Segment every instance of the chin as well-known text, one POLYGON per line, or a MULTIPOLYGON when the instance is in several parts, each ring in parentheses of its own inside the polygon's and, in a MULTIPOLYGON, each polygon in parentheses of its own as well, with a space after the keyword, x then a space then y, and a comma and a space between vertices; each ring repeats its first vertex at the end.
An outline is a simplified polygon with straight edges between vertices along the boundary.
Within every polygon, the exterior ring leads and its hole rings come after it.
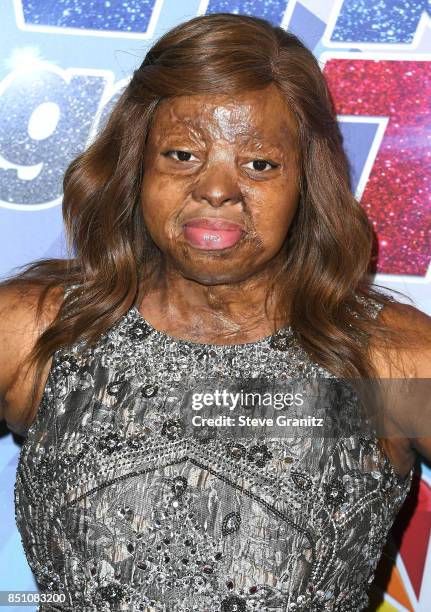
POLYGON ((247 270, 247 273, 242 275, 238 273, 238 270, 228 269, 223 269, 223 266, 219 266, 219 269, 216 269, 217 264, 215 263, 206 268, 202 267, 198 269, 191 268, 188 266, 183 266, 179 267, 182 275, 186 278, 204 285, 233 284, 246 279, 250 274, 250 270, 247 270))

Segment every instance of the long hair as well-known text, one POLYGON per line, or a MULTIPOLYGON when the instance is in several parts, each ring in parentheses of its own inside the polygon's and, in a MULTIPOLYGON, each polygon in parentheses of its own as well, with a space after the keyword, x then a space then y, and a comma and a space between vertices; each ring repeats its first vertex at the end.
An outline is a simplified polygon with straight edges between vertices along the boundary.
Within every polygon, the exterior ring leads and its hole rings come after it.
POLYGON ((296 36, 260 18, 224 13, 195 17, 171 29, 154 44, 122 93, 106 122, 87 149, 75 158, 65 172, 62 209, 69 257, 64 259, 42 259, 27 265, 23 270, 0 285, 40 286, 37 317, 51 290, 76 285, 63 299, 56 317, 39 337, 28 359, 35 367, 35 381, 52 353, 82 339, 85 345, 91 345, 136 302, 141 284, 163 265, 163 255, 153 241, 144 223, 140 200, 147 137, 154 113, 160 101, 173 96, 224 93, 234 94, 264 87, 273 82, 279 89, 296 120, 300 158, 300 200, 285 242, 285 265, 276 281, 280 296, 278 311, 294 330, 301 345, 316 362, 339 377, 373 377, 375 373, 367 352, 367 339, 371 336, 399 342, 400 338, 370 314, 365 303, 369 297, 384 305, 395 300, 372 285, 370 271, 373 231, 364 209, 352 195, 349 163, 345 153, 331 95, 317 60, 296 36))

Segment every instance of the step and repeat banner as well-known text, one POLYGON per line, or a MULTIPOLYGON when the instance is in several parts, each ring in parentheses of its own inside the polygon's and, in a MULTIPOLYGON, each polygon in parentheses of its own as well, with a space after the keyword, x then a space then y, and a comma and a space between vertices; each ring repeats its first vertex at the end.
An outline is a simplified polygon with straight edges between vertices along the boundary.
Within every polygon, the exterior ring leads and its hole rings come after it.
MULTIPOLYGON (((56 0, 0 0, 0 277, 6 276, 17 266, 42 257, 66 256, 61 214, 62 178, 66 166, 89 142, 153 41, 174 25, 196 15, 221 11, 260 16, 298 35, 318 59, 330 85, 351 166, 354 191, 373 222, 380 243, 376 283, 408 294, 417 307, 431 315, 430 233, 431 225, 430 177, 431 173, 431 3, 426 0, 300 0, 56 0)), ((431 470, 424 463, 384 551, 372 592, 372 611, 430 611, 431 607, 431 470)), ((3 428, 0 437, 0 590, 34 590, 36 586, 22 550, 21 540, 14 523, 13 488, 21 440, 3 428)))

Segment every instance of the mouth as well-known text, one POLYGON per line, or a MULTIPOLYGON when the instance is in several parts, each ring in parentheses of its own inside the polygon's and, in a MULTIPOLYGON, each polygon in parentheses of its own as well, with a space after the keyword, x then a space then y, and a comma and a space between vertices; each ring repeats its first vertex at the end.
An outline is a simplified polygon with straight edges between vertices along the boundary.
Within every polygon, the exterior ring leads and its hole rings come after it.
POLYGON ((233 247, 241 240, 246 233, 245 229, 242 225, 222 219, 216 219, 201 218, 187 221, 183 226, 183 232, 185 239, 192 247, 204 250, 221 250, 233 247))

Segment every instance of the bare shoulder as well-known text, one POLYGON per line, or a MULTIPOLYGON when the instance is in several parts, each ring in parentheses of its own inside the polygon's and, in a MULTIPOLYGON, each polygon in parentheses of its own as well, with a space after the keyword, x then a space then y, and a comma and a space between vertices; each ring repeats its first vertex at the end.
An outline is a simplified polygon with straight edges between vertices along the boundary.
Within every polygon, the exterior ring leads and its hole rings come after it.
MULTIPOLYGON (((5 420, 11 430, 21 433, 27 429, 32 416, 30 412, 30 396, 33 371, 23 367, 23 363, 33 348, 38 338, 54 319, 62 302, 64 293, 62 287, 58 287, 50 291, 43 303, 39 318, 37 314, 38 301, 41 293, 40 287, 29 284, 25 287, 9 286, 0 286, 0 418, 5 420)), ((46 365, 40 383, 37 398, 40 399, 45 386, 50 366, 51 359, 46 365)))
POLYGON ((370 356, 380 378, 395 378, 399 377, 418 378, 431 378, 431 317, 412 305, 395 302, 382 308, 379 314, 379 322, 386 326, 389 331, 393 331, 400 335, 400 345, 390 345, 382 346, 371 338, 370 342, 370 356))
POLYGON ((381 440, 386 452, 398 474, 405 476, 414 464, 416 453, 429 458, 431 451, 431 438, 420 438, 421 432, 425 432, 429 426, 423 427, 429 420, 426 403, 413 400, 413 388, 415 394, 424 390, 424 385, 406 387, 410 394, 404 395, 397 392, 404 387, 398 386, 398 380, 394 385, 388 380, 399 379, 424 379, 431 378, 431 317, 411 305, 394 302, 382 308, 377 321, 384 326, 386 332, 395 332, 396 336, 389 342, 382 342, 371 338, 369 344, 369 356, 378 376, 387 392, 390 399, 386 404, 388 418, 385 422, 388 429, 387 437, 381 440))

